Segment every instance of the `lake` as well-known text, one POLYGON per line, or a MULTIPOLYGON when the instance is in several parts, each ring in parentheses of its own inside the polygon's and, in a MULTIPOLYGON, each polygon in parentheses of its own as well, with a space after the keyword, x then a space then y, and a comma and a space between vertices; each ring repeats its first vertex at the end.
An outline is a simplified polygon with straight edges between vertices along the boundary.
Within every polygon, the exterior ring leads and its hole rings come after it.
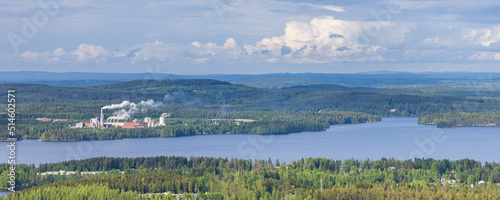
MULTIPOLYGON (((344 160, 349 158, 377 160, 383 157, 399 159, 406 159, 418 157, 453 160, 467 158, 483 161, 490 161, 500 162, 500 127, 466 127, 442 129, 432 125, 417 125, 417 118, 383 118, 382 122, 331 126, 328 130, 321 132, 306 132, 281 135, 255 135, 239 134, 209 135, 169 138, 148 138, 94 141, 68 142, 42 142, 35 140, 18 141, 16 154, 18 163, 32 163, 37 164, 55 162, 74 159, 80 159, 103 156, 114 157, 124 157, 157 156, 161 155, 172 156, 202 156, 252 159, 267 159, 272 158, 273 162, 278 158, 282 162, 287 162, 305 157, 320 157, 344 160)), ((8 153, 7 142, 3 142, 0 146, 0 155, 3 155, 2 162, 7 162, 8 153)))
POLYGON ((13 192, 7 191, 0 191, 0 197, 4 197, 9 194, 13 192))

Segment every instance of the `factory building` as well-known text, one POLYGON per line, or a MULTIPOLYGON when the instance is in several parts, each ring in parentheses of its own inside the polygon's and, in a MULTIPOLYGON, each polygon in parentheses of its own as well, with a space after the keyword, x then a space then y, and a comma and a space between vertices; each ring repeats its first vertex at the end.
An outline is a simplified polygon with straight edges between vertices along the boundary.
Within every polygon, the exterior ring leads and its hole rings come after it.
POLYGON ((90 123, 88 122, 80 122, 76 124, 75 127, 76 128, 83 128, 90 127, 90 123))
POLYGON ((99 121, 97 117, 96 118, 92 118, 90 119, 90 123, 89 127, 93 128, 102 127, 102 121, 101 119, 101 124, 99 121))
POLYGON ((125 128, 145 128, 149 127, 148 124, 149 123, 124 123, 124 125, 120 127, 125 128))
POLYGON ((121 122, 118 120, 109 120, 109 119, 105 122, 103 113, 101 109, 101 114, 100 118, 96 117, 90 119, 90 122, 80 122, 75 125, 74 128, 105 128, 110 127, 133 128, 144 128, 160 126, 164 126, 166 125, 165 120, 165 118, 169 118, 171 115, 171 113, 163 113, 159 118, 159 122, 154 122, 151 117, 146 117, 144 118, 144 122, 137 122, 137 120, 134 120, 134 122, 121 122))

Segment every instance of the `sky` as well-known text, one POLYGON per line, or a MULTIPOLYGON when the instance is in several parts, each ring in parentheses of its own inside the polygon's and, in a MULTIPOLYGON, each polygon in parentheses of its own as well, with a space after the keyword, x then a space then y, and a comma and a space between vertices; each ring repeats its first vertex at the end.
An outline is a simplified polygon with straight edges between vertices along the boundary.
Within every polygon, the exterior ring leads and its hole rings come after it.
POLYGON ((90 0, 3 0, 0 4, 0 63, 0 71, 98 72, 198 74, 252 74, 275 73, 350 73, 374 71, 407 71, 411 72, 444 71, 500 72, 500 0, 437 0, 433 1, 387 0, 380 1, 366 0, 340 0, 336 1, 302 0, 151 0, 147 1, 115 0, 98 1, 90 0))

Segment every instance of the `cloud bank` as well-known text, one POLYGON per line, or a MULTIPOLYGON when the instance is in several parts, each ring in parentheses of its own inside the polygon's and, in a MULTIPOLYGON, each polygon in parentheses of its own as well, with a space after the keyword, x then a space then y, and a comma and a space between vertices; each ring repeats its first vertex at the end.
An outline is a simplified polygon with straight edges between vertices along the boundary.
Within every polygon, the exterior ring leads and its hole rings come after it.
MULTIPOLYGON (((121 1, 111 0, 106 2, 84 1, 63 5, 55 16, 50 16, 46 27, 40 27, 18 52, 12 53, 5 40, 0 42, 6 48, 0 49, 1 69, 10 71, 13 67, 41 70, 48 68, 64 71, 79 71, 91 69, 96 72, 101 70, 114 71, 121 69, 134 70, 139 65, 142 71, 145 66, 164 66, 185 68, 187 73, 221 65, 215 73, 225 72, 229 67, 260 66, 265 69, 282 66, 301 66, 305 70, 311 66, 326 66, 330 68, 361 64, 379 66, 402 65, 417 64, 452 63, 472 66, 476 63, 493 63, 488 69, 499 71, 496 64, 500 59, 500 26, 497 11, 500 5, 497 1, 472 2, 463 0, 423 1, 398 0, 380 1, 337 1, 334 6, 321 1, 290 0, 274 1, 243 1, 239 0, 227 1, 217 0, 210 3, 198 0, 188 2, 177 0, 165 1, 155 0, 128 4, 121 1)), ((0 33, 6 35, 9 31, 21 35, 28 25, 22 24, 23 19, 29 19, 34 11, 40 11, 40 5, 8 0, 0 8, 4 13, 0 18, 5 28, 0 33)))

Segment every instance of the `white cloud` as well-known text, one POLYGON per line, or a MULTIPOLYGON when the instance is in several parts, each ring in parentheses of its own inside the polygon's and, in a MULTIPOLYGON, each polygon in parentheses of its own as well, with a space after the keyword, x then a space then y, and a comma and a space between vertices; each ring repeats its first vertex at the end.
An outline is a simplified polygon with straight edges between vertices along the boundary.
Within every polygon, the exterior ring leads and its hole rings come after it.
POLYGON ((44 61, 50 63, 58 62, 59 61, 61 57, 70 56, 65 50, 60 47, 52 51, 42 52, 36 52, 28 51, 24 52, 20 55, 19 56, 24 59, 22 60, 31 61, 35 61, 39 62, 40 61, 44 61))
POLYGON ((184 51, 183 57, 197 63, 203 63, 213 61, 224 63, 233 63, 237 62, 240 58, 242 52, 240 48, 237 44, 234 38, 229 38, 225 41, 224 45, 220 46, 214 43, 209 42, 204 45, 198 42, 193 42, 191 47, 185 52, 184 51))
POLYGON ((82 62, 83 62, 103 56, 109 53, 103 47, 99 46, 96 46, 88 44, 83 44, 83 43, 79 45, 78 49, 75 50, 71 52, 73 55, 77 56, 77 61, 82 62))
POLYGON ((325 63, 341 61, 364 61, 385 60, 380 56, 378 51, 383 49, 379 45, 369 44, 360 44, 358 38, 363 32, 365 28, 375 25, 382 29, 392 26, 393 24, 385 22, 363 22, 339 20, 329 16, 324 17, 314 18, 308 22, 294 21, 287 23, 283 35, 263 39, 255 44, 255 46, 249 45, 244 45, 244 54, 256 56, 280 57, 284 60, 296 63, 325 63))
MULTIPOLYGON (((416 22, 403 23, 396 21, 357 21, 341 20, 332 16, 322 16, 309 18, 297 17, 285 24, 281 34, 275 32, 252 36, 256 42, 252 44, 243 43, 239 40, 240 36, 244 42, 249 39, 238 35, 238 44, 232 36, 222 42, 200 42, 193 40, 183 43, 168 43, 153 39, 146 43, 140 42, 117 51, 111 52, 98 45, 81 44, 76 48, 65 50, 60 47, 52 51, 38 52, 27 51, 13 56, 21 60, 33 62, 38 61, 50 64, 58 62, 65 63, 95 61, 106 61, 105 63, 135 64, 143 62, 174 63, 209 63, 213 64, 238 63, 246 64, 251 63, 297 63, 301 64, 320 63, 394 61, 435 62, 453 60, 499 60, 499 53, 495 53, 500 36, 500 25, 479 29, 467 29, 463 24, 452 24, 437 28, 433 25, 424 26, 416 22)), ((341 11, 342 7, 314 5, 313 9, 323 9, 341 11)), ((145 36, 158 37, 165 36, 160 34, 150 34, 145 36)), ((341 17, 349 13, 336 13, 341 17)), ((216 40, 221 41, 221 37, 216 40)))
POLYGON ((59 47, 57 49, 52 52, 54 56, 58 56, 58 57, 62 56, 67 55, 67 53, 63 48, 59 47))
POLYGON ((322 7, 323 9, 332 11, 337 12, 344 12, 345 10, 341 7, 329 5, 326 5, 322 7))
POLYGON ((196 42, 191 43, 191 45, 198 47, 201 47, 203 45, 201 43, 196 41, 196 42))
POLYGON ((467 32, 463 37, 467 39, 471 42, 476 45, 480 45, 484 47, 489 47, 491 44, 496 43, 500 41, 500 25, 497 25, 490 28, 482 29, 472 29, 467 32))
POLYGON ((493 60, 497 61, 500 60, 500 53, 496 52, 492 52, 480 51, 482 52, 477 52, 477 53, 469 57, 469 60, 477 60, 482 61, 493 60))
POLYGON ((130 58, 131 62, 134 63, 141 61, 153 61, 151 60, 160 61, 167 61, 174 60, 176 55, 182 50, 178 45, 172 44, 167 44, 163 42, 156 40, 156 41, 149 43, 142 44, 133 46, 126 54, 123 54, 128 58, 130 58))
POLYGON ((238 47, 237 46, 236 42, 234 38, 230 38, 228 39, 227 39, 224 45, 224 49, 234 48, 238 47))
POLYGON ((20 55, 24 60, 31 61, 37 61, 39 59, 40 55, 41 54, 37 52, 27 51, 25 52, 24 52, 20 55))
POLYGON ((63 48, 60 47, 55 50, 51 52, 51 56, 45 60, 48 62, 57 62, 59 61, 61 57, 69 55, 63 48))
POLYGON ((453 46, 455 43, 453 40, 449 39, 441 39, 438 35, 437 37, 431 38, 427 38, 421 42, 423 43, 421 44, 428 46, 432 48, 447 47, 453 46))
POLYGON ((157 40, 154 42, 136 45, 133 46, 124 52, 115 52, 115 58, 124 58, 129 59, 131 63, 155 61, 168 62, 204 63, 213 60, 220 62, 235 62, 239 57, 241 53, 241 50, 238 46, 234 38, 228 38, 223 45, 218 45, 215 43, 210 42, 203 44, 197 41, 193 42, 189 45, 185 45, 169 43, 165 43, 157 40))

